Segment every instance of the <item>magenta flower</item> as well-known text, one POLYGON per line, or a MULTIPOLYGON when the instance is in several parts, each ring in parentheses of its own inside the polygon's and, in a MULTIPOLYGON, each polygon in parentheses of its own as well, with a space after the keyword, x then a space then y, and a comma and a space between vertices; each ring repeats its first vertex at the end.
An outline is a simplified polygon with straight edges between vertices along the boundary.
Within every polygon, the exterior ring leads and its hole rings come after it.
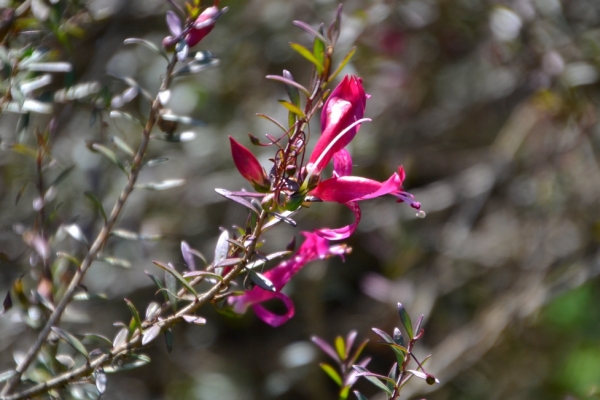
POLYGON ((322 134, 317 142, 309 160, 307 169, 311 175, 319 175, 335 154, 347 146, 357 133, 364 116, 367 96, 362 85, 362 79, 352 75, 346 75, 342 81, 332 92, 322 108, 321 119, 322 134))
POLYGON ((185 40, 188 46, 192 47, 199 43, 202 39, 210 33, 214 27, 217 19, 223 12, 216 6, 212 6, 204 10, 198 17, 194 23, 193 27, 186 36, 185 40))
POLYGON ((272 292, 262 289, 257 286, 242 295, 229 298, 229 303, 233 305, 234 312, 242 314, 251 306, 258 317, 268 324, 274 327, 280 326, 288 320, 293 317, 295 311, 293 301, 281 291, 288 281, 309 262, 326 258, 333 255, 338 255, 342 256, 348 252, 348 248, 343 245, 330 247, 327 240, 317 234, 309 232, 300 232, 305 236, 305 240, 296 253, 291 259, 283 262, 263 275, 270 280, 276 288, 276 292, 272 292), (283 302, 287 310, 286 314, 280 315, 274 314, 259 303, 274 299, 278 299, 283 302))
MULTIPOLYGON (((344 240, 353 234, 361 218, 361 213, 358 201, 370 199, 389 194, 395 196, 398 202, 406 202, 416 210, 420 210, 421 204, 414 200, 414 196, 402 190, 402 184, 405 178, 405 174, 402 166, 386 182, 379 182, 371 179, 355 176, 349 176, 352 169, 352 160, 349 154, 344 148, 334 155, 334 177, 320 182, 309 194, 325 201, 337 202, 345 205, 352 210, 355 216, 355 222, 344 227, 335 229, 324 228, 316 231, 320 236, 330 240, 344 240)), ((424 211, 419 211, 418 216, 424 216, 424 211)))
POLYGON ((254 155, 247 148, 243 146, 230 136, 229 136, 233 160, 236 167, 242 176, 251 183, 256 190, 260 192, 268 192, 270 187, 270 183, 267 175, 264 169, 254 155))

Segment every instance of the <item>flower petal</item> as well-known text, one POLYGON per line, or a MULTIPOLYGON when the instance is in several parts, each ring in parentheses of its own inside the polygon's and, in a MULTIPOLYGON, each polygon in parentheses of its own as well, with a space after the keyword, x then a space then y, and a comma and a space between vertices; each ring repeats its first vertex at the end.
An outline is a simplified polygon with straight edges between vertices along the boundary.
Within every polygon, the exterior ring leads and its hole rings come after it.
POLYGON ((331 201, 341 203, 370 199, 387 194, 393 194, 401 189, 402 181, 398 174, 394 173, 388 180, 382 183, 371 179, 354 176, 343 176, 338 178, 334 177, 323 181, 313 190, 309 194, 317 197, 324 201, 331 201))
POLYGON ((359 205, 355 202, 349 202, 344 204, 353 211, 355 218, 355 222, 349 225, 339 228, 334 229, 326 228, 316 230, 317 234, 322 237, 329 240, 341 240, 345 239, 349 237, 354 233, 361 218, 361 211, 359 205))
POLYGON ((253 309, 257 316, 266 323, 276 328, 286 322, 294 316, 295 310, 294 305, 291 299, 287 295, 277 292, 279 293, 272 293, 272 298, 276 298, 281 300, 287 308, 287 312, 282 315, 278 315, 268 310, 260 304, 253 305, 253 309))

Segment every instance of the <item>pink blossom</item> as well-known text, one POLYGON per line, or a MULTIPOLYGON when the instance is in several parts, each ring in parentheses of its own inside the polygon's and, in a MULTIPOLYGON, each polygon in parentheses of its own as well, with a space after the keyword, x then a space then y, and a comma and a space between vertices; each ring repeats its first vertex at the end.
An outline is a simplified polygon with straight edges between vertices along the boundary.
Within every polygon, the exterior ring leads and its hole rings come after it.
POLYGON ((186 36, 185 40, 188 46, 192 47, 199 43, 201 40, 211 32, 215 25, 216 19, 221 15, 222 11, 216 6, 212 6, 204 10, 198 17, 194 23, 193 27, 186 36))
MULTIPOLYGON (((332 178, 321 181, 309 194, 318 198, 323 201, 328 201, 340 203, 345 205, 355 214, 355 222, 342 228, 334 229, 325 228, 317 230, 318 235, 330 240, 344 240, 353 234, 361 218, 360 206, 356 202, 382 196, 388 194, 395 196, 398 202, 406 202, 419 211, 421 206, 410 193, 403 191, 402 184, 405 178, 405 174, 402 167, 387 180, 383 182, 357 176, 349 176, 352 168, 352 160, 347 150, 343 149, 334 156, 334 174, 332 178)), ((425 214, 420 210, 419 217, 425 214)))
POLYGON ((298 250, 296 254, 290 259, 281 263, 263 275, 270 280, 276 288, 276 292, 271 292, 263 289, 257 286, 242 295, 229 298, 229 303, 233 305, 234 312, 242 314, 251 306, 258 317, 268 324, 274 327, 280 326, 288 320, 293 317, 295 311, 293 303, 289 297, 281 292, 286 283, 309 262, 326 258, 333 255, 338 255, 342 256, 348 252, 348 248, 344 246, 329 246, 328 241, 322 237, 314 233, 308 232, 300 232, 304 235, 305 240, 298 250), (272 299, 278 299, 282 301, 287 310, 284 315, 278 315, 266 309, 261 303, 272 299))
POLYGON ((230 136, 230 142, 233 159, 235 166, 243 177, 250 182, 255 189, 260 192, 265 192, 269 190, 270 186, 270 182, 264 169, 254 155, 245 147, 236 141, 230 136))
POLYGON ((362 85, 362 79, 352 75, 346 75, 342 81, 332 92, 322 108, 321 119, 322 134, 317 142, 309 160, 308 169, 311 174, 318 175, 325 167, 336 153, 347 146, 357 133, 360 126, 360 122, 364 116, 367 96, 362 85))

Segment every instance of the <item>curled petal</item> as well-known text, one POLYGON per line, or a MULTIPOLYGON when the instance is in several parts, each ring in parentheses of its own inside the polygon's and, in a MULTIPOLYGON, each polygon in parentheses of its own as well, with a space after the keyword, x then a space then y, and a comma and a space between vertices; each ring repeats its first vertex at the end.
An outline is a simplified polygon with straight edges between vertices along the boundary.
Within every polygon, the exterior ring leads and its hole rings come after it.
POLYGON ((341 240, 345 239, 349 237, 354 233, 361 218, 361 211, 359 205, 355 202, 349 202, 344 204, 353 211, 355 218, 355 222, 341 228, 332 229, 328 228, 324 228, 316 230, 316 233, 323 238, 329 240, 341 240))
POLYGON ((380 182, 366 178, 354 176, 343 176, 338 178, 334 177, 323 181, 309 194, 319 198, 324 201, 331 201, 340 203, 344 203, 375 198, 388 194, 394 194, 401 190, 402 182, 401 177, 395 172, 389 179, 384 182, 380 182))
POLYGON ((278 292, 273 294, 272 298, 275 299, 276 298, 281 300, 284 304, 287 310, 286 314, 278 315, 268 310, 260 304, 256 304, 252 307, 257 316, 266 323, 276 328, 286 322, 294 316, 295 310, 294 305, 291 299, 283 293, 278 292))

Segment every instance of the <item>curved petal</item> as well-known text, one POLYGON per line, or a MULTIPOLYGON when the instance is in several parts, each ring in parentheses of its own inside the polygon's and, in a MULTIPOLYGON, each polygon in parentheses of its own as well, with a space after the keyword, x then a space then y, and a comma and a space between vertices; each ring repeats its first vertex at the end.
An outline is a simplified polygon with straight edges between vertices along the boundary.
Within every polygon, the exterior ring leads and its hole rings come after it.
POLYGON ((334 229, 326 228, 320 229, 315 231, 318 235, 326 239, 331 240, 341 240, 345 239, 349 237, 354 233, 361 218, 361 211, 359 205, 355 202, 349 202, 344 204, 353 211, 355 218, 355 222, 349 225, 339 228, 334 229))
POLYGON ((281 300, 287 308, 287 312, 282 315, 278 315, 268 310, 260 304, 253 305, 253 309, 258 317, 266 323, 276 328, 286 322, 294 316, 295 310, 294 305, 291 299, 283 293, 278 292, 276 293, 272 293, 272 298, 277 298, 281 300))
POLYGON ((386 182, 380 182, 366 178, 354 176, 343 176, 338 178, 334 177, 323 181, 309 194, 319 198, 324 201, 331 201, 341 203, 345 203, 369 199, 381 196, 387 194, 392 194, 400 190, 402 185, 402 181, 398 173, 394 173, 386 182))

